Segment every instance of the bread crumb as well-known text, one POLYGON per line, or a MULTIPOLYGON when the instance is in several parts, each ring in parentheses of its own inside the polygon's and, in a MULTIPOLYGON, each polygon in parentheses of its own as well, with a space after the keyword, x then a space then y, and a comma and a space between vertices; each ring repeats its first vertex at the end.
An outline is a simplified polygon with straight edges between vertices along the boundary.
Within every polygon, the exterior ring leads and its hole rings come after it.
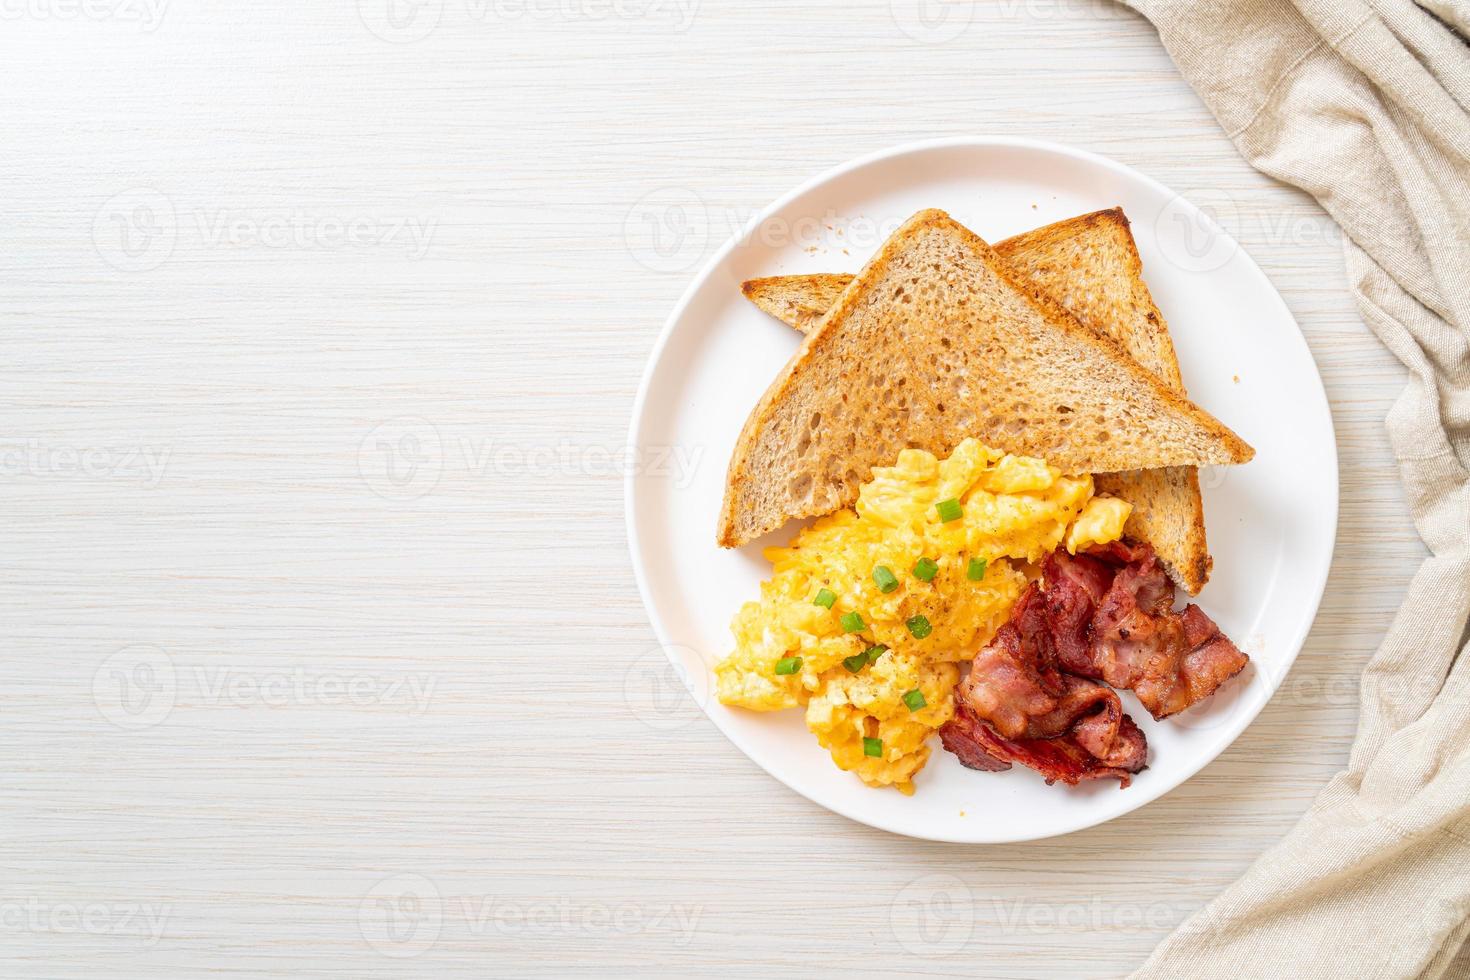
POLYGON ((960 810, 959 812, 959 816, 964 817, 966 816, 966 812, 964 810, 960 810))
POLYGON ((1240 378, 1238 374, 1233 375, 1233 383, 1240 384, 1240 378))
POLYGON ((1038 210, 1038 205, 1034 203, 1030 205, 1033 210, 1038 210))

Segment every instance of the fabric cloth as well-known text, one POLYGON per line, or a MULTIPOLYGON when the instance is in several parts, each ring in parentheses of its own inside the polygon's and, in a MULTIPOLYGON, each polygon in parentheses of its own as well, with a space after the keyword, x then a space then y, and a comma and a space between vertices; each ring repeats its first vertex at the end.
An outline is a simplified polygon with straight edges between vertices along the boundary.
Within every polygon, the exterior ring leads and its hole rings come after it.
POLYGON ((1135 975, 1140 980, 1237 980, 1241 978, 1439 978, 1447 973, 1470 927, 1470 655, 1463 644, 1470 607, 1470 149, 1470 0, 1124 0, 1152 21, 1176 63, 1250 162, 1263 172, 1309 191, 1345 230, 1348 277, 1365 321, 1409 370, 1412 378, 1386 420, 1418 531, 1430 552, 1362 679, 1360 724, 1347 769, 1334 777, 1299 824, 1229 888, 1170 936, 1135 975))

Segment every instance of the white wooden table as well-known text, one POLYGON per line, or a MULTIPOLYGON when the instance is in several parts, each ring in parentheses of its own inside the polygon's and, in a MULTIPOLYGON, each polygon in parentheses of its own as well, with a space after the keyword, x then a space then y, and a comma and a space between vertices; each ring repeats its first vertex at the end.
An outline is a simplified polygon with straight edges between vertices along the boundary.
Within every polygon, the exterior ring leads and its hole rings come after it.
POLYGON ((1006 0, 922 10, 917 1, 418 0, 210 5, 174 0, 17 0, 0 8, 0 370, 4 377, 0 504, 0 658, 0 975, 7 977, 455 977, 584 975, 1096 977, 1121 975, 1289 827, 1346 755, 1356 716, 1356 681, 1421 555, 1380 424, 1403 375, 1359 321, 1346 291, 1336 229, 1309 199, 1250 170, 1175 72, 1145 21, 1092 0, 1006 0), (1226 209, 1224 221, 1276 282, 1307 334, 1333 403, 1341 456, 1342 506, 1337 557, 1317 626, 1282 692, 1230 751, 1177 791, 1116 823, 1039 844, 981 848, 919 843, 870 830, 818 809, 757 770, 668 685, 627 565, 618 464, 637 379, 660 325, 697 264, 754 210, 817 170, 897 142, 978 132, 1060 139, 1109 155, 1226 209))

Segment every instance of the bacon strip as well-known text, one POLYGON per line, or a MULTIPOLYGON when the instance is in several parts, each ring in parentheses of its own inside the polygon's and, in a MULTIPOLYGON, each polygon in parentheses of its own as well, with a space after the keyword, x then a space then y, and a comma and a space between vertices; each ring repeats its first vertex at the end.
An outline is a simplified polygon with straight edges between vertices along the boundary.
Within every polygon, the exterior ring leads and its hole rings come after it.
POLYGON ((1006 754, 1002 740, 980 721, 962 700, 957 699, 955 716, 938 729, 943 748, 957 756, 962 765, 975 770, 993 772, 1005 771, 1012 768, 1012 762, 998 756, 1006 754))
POLYGON ((1041 773, 1049 783, 1113 777, 1127 788, 1132 774, 1144 769, 1147 756, 1146 736, 1124 712, 1114 688, 1132 690, 1155 719, 1167 718, 1208 697, 1245 667, 1249 660, 1195 604, 1174 612, 1175 591, 1149 545, 1116 542, 1075 557, 1058 548, 1043 564, 1044 588, 1035 582, 1023 593, 1009 620, 974 658, 969 674, 956 692, 956 716, 939 731, 944 746, 970 768, 1001 772, 1017 762, 1041 773))
POLYGON ((1061 670, 1102 680, 1115 688, 1133 690, 1149 713, 1159 721, 1212 696, 1221 684, 1241 671, 1249 660, 1199 607, 1191 604, 1179 612, 1173 611, 1174 587, 1158 564, 1151 546, 1115 543, 1086 555, 1070 556, 1060 549, 1047 558, 1042 571, 1047 581, 1046 614, 1061 670))
POLYGON ((1087 737, 1085 727, 1092 718, 1100 718, 1101 714, 1084 718, 1072 732, 1056 738, 1011 740, 1003 738, 975 715, 963 701, 957 701, 955 717, 938 730, 945 749, 953 753, 969 768, 987 771, 1001 771, 1011 768, 1011 763, 1019 763, 1040 773, 1049 786, 1059 780, 1069 785, 1092 779, 1118 778, 1122 789, 1131 784, 1131 775, 1145 769, 1147 748, 1144 734, 1127 715, 1121 716, 1112 750, 1101 758, 1083 744, 1087 737))
POLYGON ((1074 786, 1079 780, 1112 776, 1128 786, 1130 773, 1142 770, 1146 759, 1146 742, 1142 733, 1124 713, 1116 693, 1094 681, 1059 672, 1042 590, 1034 582, 1018 601, 1010 621, 999 630, 993 640, 975 656, 969 675, 957 691, 957 717, 939 730, 943 744, 970 768, 999 772, 1017 761, 1043 774, 1049 784, 1059 779, 1074 786))

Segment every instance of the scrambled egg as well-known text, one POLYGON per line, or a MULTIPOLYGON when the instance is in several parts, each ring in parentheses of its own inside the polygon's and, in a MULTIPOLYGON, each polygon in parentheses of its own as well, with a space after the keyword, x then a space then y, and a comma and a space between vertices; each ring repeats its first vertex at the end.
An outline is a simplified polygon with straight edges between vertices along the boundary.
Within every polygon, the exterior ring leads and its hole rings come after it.
POLYGON ((929 758, 928 736, 952 716, 960 663, 971 659, 1005 621, 1041 559, 1065 541, 1070 550, 1119 538, 1130 509, 1124 501, 1094 497, 1091 476, 1065 476, 1039 459, 1007 455, 971 439, 961 443, 945 461, 921 450, 903 450, 895 466, 875 469, 853 509, 839 511, 802 530, 787 547, 766 549, 774 574, 761 586, 760 600, 746 603, 732 622, 737 649, 715 667, 718 696, 723 703, 764 711, 805 706, 807 725, 840 768, 854 772, 867 783, 913 793, 913 777, 929 758))
POLYGON ((1118 498, 1106 497, 1095 497, 1090 500, 1084 510, 1075 520, 1067 535, 1065 544, 1068 552, 1074 554, 1095 544, 1106 544, 1119 538, 1132 509, 1131 504, 1118 498))

